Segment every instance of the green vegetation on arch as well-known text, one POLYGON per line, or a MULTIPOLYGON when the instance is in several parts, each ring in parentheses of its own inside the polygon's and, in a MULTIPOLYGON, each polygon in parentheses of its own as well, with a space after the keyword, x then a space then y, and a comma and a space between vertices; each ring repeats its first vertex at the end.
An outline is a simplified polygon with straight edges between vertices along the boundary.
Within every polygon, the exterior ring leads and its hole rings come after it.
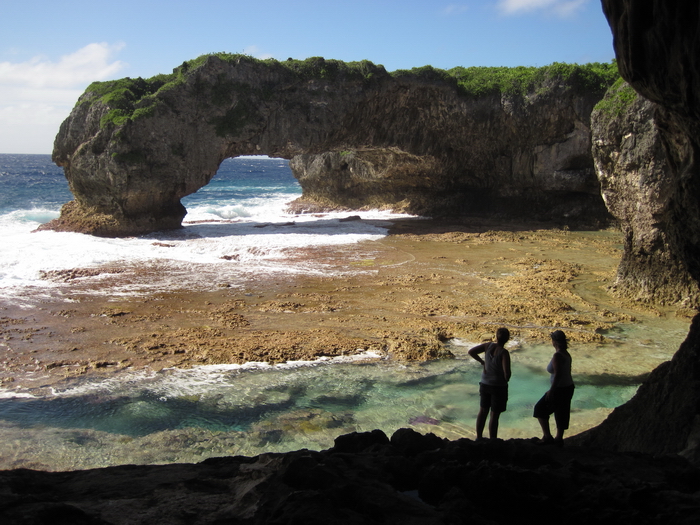
MULTIPOLYGON (((101 121, 102 127, 112 124, 118 126, 132 120, 152 115, 159 102, 157 95, 177 86, 200 67, 212 56, 226 62, 238 64, 244 62, 284 68, 302 80, 314 79, 332 81, 353 80, 367 82, 375 78, 387 75, 384 68, 366 60, 355 62, 345 62, 338 60, 327 60, 321 57, 313 57, 302 60, 289 59, 282 62, 272 59, 257 59, 245 54, 216 53, 201 56, 189 61, 185 61, 170 74, 160 74, 149 79, 137 78, 133 79, 129 77, 117 80, 92 83, 85 91, 98 96, 89 99, 89 104, 99 100, 110 108, 101 121)), ((216 85, 214 95, 214 104, 220 99, 223 92, 221 85, 216 85)))
POLYGON ((463 95, 473 99, 484 96, 502 94, 523 96, 540 91, 555 82, 565 84, 568 88, 580 93, 604 93, 619 77, 616 61, 610 63, 591 63, 582 65, 576 64, 556 63, 541 67, 456 67, 449 70, 440 70, 427 66, 406 71, 398 71, 393 74, 398 77, 409 75, 428 80, 442 79, 447 82, 454 83, 463 95))
MULTIPOLYGON (((171 74, 160 74, 149 79, 137 78, 126 78, 118 80, 92 83, 85 91, 97 96, 84 99, 80 103, 93 103, 98 100, 109 108, 101 121, 101 126, 113 125, 119 126, 129 121, 151 116, 164 101, 161 95, 181 84, 212 57, 234 64, 259 64, 291 73, 301 81, 314 80, 371 82, 389 75, 381 65, 376 65, 369 61, 346 62, 315 57, 299 60, 289 59, 282 61, 271 59, 259 59, 243 54, 215 53, 198 57, 175 68, 171 74)), ((610 63, 593 63, 584 65, 557 63, 542 67, 456 67, 449 70, 443 70, 427 66, 410 70, 399 70, 391 74, 396 78, 414 78, 427 81, 445 82, 456 87, 462 95, 471 98, 501 94, 524 96, 544 90, 555 82, 581 93, 592 92, 602 94, 620 77, 614 60, 610 63)), ((231 91, 246 90, 245 86, 219 80, 212 86, 205 85, 201 88, 211 90, 211 102, 218 105, 225 104, 231 91)), ((244 124, 248 117, 243 108, 233 108, 230 115, 217 124, 221 133, 228 133, 244 124)))
POLYGON ((324 80, 354 80, 367 81, 375 77, 387 74, 383 66, 374 64, 367 60, 348 62, 320 57, 311 57, 303 60, 289 59, 282 61, 271 59, 259 59, 243 54, 215 53, 207 55, 203 55, 193 60, 183 63, 182 67, 190 71, 204 64, 208 58, 214 56, 226 62, 238 64, 244 62, 255 64, 262 64, 275 67, 282 67, 298 76, 300 80, 309 80, 313 79, 324 80))
POLYGON ((94 82, 87 87, 86 92, 97 95, 89 100, 91 104, 100 99, 110 110, 101 120, 101 126, 103 127, 110 123, 120 125, 128 120, 152 115, 158 102, 154 94, 170 81, 173 75, 158 75, 149 79, 137 78, 133 79, 129 77, 117 80, 101 82, 94 82))

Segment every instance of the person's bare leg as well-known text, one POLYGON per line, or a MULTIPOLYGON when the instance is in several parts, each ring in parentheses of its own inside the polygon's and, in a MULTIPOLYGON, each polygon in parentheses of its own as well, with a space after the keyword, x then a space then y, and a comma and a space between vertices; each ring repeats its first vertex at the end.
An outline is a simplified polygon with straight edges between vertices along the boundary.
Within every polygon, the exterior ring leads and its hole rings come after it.
POLYGON ((495 440, 497 438, 499 423, 500 412, 493 410, 489 422, 489 433, 490 439, 495 440))
POLYGON ((564 428, 557 427, 557 430, 556 435, 554 439, 555 443, 559 444, 559 445, 563 444, 563 438, 565 430, 564 428))
POLYGON ((485 425, 490 409, 488 408, 480 407, 476 420, 476 431, 477 439, 481 439, 483 436, 483 432, 485 425))
POLYGON ((537 418, 540 424, 543 433, 543 437, 542 440, 544 441, 548 441, 552 439, 553 439, 553 437, 550 430, 549 422, 549 418, 537 418))

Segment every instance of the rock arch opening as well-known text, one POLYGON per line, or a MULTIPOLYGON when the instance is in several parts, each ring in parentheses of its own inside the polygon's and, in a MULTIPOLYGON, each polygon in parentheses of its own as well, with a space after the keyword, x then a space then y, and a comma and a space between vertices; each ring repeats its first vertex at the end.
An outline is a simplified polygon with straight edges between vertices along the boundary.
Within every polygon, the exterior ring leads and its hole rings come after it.
POLYGON ((301 187, 293 175, 286 159, 261 156, 243 156, 224 159, 211 181, 196 192, 180 199, 188 212, 182 224, 206 221, 226 221, 239 220, 259 216, 267 210, 281 209, 288 203, 301 196, 301 187))

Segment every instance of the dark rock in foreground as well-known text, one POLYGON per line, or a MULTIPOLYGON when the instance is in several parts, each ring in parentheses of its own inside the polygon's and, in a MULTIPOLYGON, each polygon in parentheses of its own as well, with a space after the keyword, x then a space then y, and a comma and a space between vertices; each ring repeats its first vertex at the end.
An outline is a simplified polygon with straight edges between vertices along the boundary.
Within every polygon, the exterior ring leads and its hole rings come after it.
POLYGON ((124 466, 84 471, 55 473, 24 470, 0 472, 0 519, 6 524, 199 524, 375 523, 396 524, 550 523, 587 524, 599 519, 640 525, 652 523, 695 524, 700 513, 700 471, 678 457, 657 458, 638 454, 613 454, 587 448, 542 446, 527 440, 473 442, 467 439, 450 441, 400 428, 390 439, 380 431, 338 437, 334 448, 322 452, 302 451, 253 457, 212 458, 201 463, 154 466, 124 466))

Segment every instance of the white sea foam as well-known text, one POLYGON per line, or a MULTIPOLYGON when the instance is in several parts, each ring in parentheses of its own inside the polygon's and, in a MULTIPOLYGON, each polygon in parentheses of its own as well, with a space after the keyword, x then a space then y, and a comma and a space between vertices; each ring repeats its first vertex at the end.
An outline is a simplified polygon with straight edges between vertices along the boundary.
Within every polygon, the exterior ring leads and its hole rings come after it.
POLYGON ((209 289, 223 285, 241 288, 252 279, 299 274, 333 275, 335 270, 322 260, 303 256, 305 250, 382 239, 386 234, 389 220, 399 216, 383 212, 361 212, 362 221, 340 221, 348 213, 335 213, 293 216, 284 212, 288 202, 301 195, 300 186, 292 176, 287 161, 280 159, 242 158, 225 160, 213 181, 182 201, 188 210, 183 229, 123 239, 108 239, 74 233, 32 232, 41 224, 58 217, 61 204, 70 198, 66 182, 59 168, 51 164, 50 157, 0 156, 7 168, 0 195, 0 233, 4 247, 0 254, 0 298, 16 298, 18 306, 37 298, 62 292, 66 286, 81 293, 128 294, 175 289, 209 289))
POLYGON ((37 396, 27 393, 20 393, 7 390, 3 389, 0 389, 0 399, 6 399, 25 398, 29 398, 33 399, 37 396))
MULTIPOLYGON (((154 372, 148 369, 124 371, 107 378, 81 382, 77 385, 61 389, 51 389, 52 395, 58 397, 71 397, 95 394, 106 396, 134 395, 139 391, 146 390, 163 401, 172 398, 206 394, 210 396, 222 390, 229 391, 233 382, 243 374, 253 372, 270 372, 337 364, 382 360, 383 356, 375 351, 365 351, 354 355, 329 357, 324 357, 314 360, 301 360, 275 364, 264 362, 248 362, 240 364, 222 364, 194 366, 186 369, 174 368, 166 368, 159 372, 154 372)), ((35 397, 28 394, 19 394, 0 390, 0 397, 35 397)))
MULTIPOLYGON (((274 274, 316 273, 328 271, 320 264, 301 259, 295 262, 289 260, 290 252, 304 248, 341 245, 380 239, 386 235, 388 225, 385 221, 398 216, 381 212, 359 212, 364 221, 340 221, 349 214, 324 214, 320 216, 293 216, 282 213, 281 202, 277 202, 272 208, 267 204, 256 209, 210 205, 195 209, 187 216, 184 229, 122 239, 100 238, 83 234, 49 231, 33 232, 41 223, 58 215, 48 210, 13 212, 0 217, 0 226, 4 247, 0 254, 0 296, 11 297, 29 288, 36 294, 57 286, 55 282, 42 278, 48 272, 109 266, 125 267, 143 265, 158 269, 159 281, 147 283, 153 287, 180 288, 214 286, 223 280, 236 283, 252 272, 259 276, 263 272, 274 274), (221 220, 235 215, 235 221, 221 220)), ((83 282, 89 279, 98 282, 110 273, 82 278, 83 282)), ((110 293, 130 292, 126 286, 123 290, 111 289, 110 293)))

